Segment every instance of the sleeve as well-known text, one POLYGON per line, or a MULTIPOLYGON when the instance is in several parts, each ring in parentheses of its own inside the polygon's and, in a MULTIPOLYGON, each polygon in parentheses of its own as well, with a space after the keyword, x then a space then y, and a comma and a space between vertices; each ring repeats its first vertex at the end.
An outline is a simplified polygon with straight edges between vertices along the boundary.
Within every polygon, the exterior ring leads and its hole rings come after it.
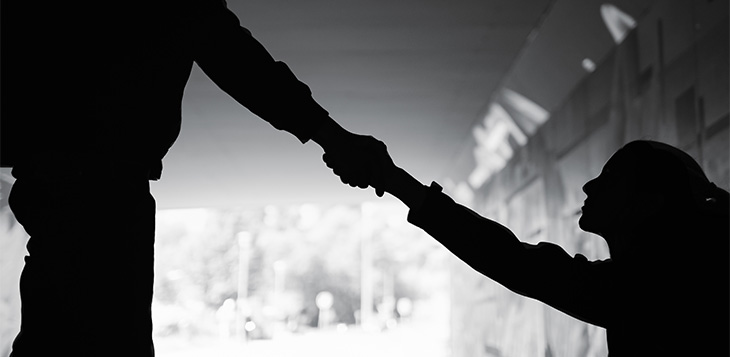
POLYGON ((286 63, 274 60, 262 44, 255 39, 248 30, 242 27, 236 15, 227 8, 225 2, 220 0, 197 0, 191 8, 192 28, 191 34, 194 60, 213 82, 242 105, 278 129, 292 133, 303 143, 309 140, 325 121, 330 120, 328 112, 315 101, 308 86, 297 79, 286 63))
POLYGON ((432 183, 427 197, 422 206, 409 212, 408 221, 424 230, 472 268, 518 294, 539 300, 565 313, 586 322, 605 327, 610 323, 610 313, 612 285, 611 260, 590 262, 582 255, 571 256, 556 244, 544 242, 534 245, 521 242, 509 229, 498 223, 481 216, 468 208, 458 204, 442 192, 438 184, 432 183))

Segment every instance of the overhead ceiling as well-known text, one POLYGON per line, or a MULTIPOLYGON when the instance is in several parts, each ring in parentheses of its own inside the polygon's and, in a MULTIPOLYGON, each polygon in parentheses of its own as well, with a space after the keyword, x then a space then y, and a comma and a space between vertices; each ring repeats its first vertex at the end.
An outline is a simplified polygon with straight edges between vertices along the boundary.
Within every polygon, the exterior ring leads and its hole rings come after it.
MULTIPOLYGON (((229 0, 228 6, 277 59, 286 62, 301 80, 309 85, 315 98, 342 125, 353 132, 375 136, 386 143, 395 161, 425 183, 446 178, 472 139, 471 128, 482 116, 496 90, 509 85, 548 109, 554 109, 561 98, 585 73, 578 64, 566 63, 588 55, 599 61, 612 45, 610 36, 601 23, 598 1, 558 0, 482 1, 405 0, 397 1, 358 0, 343 1, 229 0), (557 81, 563 85, 548 86, 550 77, 564 75, 557 81), (569 30, 571 21, 583 27, 584 31, 569 30), (550 68, 561 64, 570 69, 555 72, 550 68), (555 32, 539 42, 542 30, 555 32)), ((186 89, 183 107, 183 131, 164 162, 163 178, 151 186, 160 208, 215 207, 294 203, 351 203, 377 199, 372 190, 361 190, 342 185, 321 161, 322 150, 313 141, 303 145, 290 134, 278 131, 246 110, 216 87, 197 67, 186 89)), ((638 15, 647 2, 622 1, 629 12, 638 15)))

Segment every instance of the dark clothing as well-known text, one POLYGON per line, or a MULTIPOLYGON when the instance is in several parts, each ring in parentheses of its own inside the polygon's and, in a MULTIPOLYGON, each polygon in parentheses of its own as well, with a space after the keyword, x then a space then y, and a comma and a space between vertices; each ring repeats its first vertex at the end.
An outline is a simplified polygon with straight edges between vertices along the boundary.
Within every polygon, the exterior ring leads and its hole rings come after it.
POLYGON ((183 92, 194 62, 225 92, 276 128, 291 133, 304 143, 329 119, 328 113, 312 99, 310 89, 296 78, 285 64, 274 60, 220 0, 38 1, 2 0, 1 42, 2 48, 0 122, 0 166, 13 167, 13 175, 17 178, 10 197, 12 210, 31 237, 21 283, 21 331, 14 343, 13 357, 55 354, 82 356, 154 356, 150 307, 152 298, 155 203, 149 192, 148 180, 161 177, 161 161, 179 134, 183 92))
MULTIPOLYGON (((651 264, 646 261, 591 261, 579 254, 572 257, 557 245, 545 242, 536 245, 520 242, 509 229, 455 202, 441 191, 437 184, 432 184, 423 206, 409 212, 408 221, 423 229, 458 257, 477 271, 519 294, 536 299, 582 321, 606 328, 610 356, 664 356, 675 355, 712 356, 728 355, 729 317, 728 253, 727 236, 721 236, 703 256, 696 256, 696 249, 684 247, 686 256, 663 254, 669 251, 660 250, 652 252, 656 256, 651 264)), ((657 239, 669 242, 669 236, 659 235, 657 239)), ((691 244, 705 246, 702 242, 690 240, 691 244)))
POLYGON ((10 196, 10 206, 17 219, 31 236, 20 283, 21 303, 21 331, 14 341, 12 357, 56 355, 91 356, 153 356, 151 308, 153 285, 153 268, 155 220, 155 202, 149 192, 149 183, 146 172, 132 170, 128 167, 95 167, 92 177, 87 176, 90 172, 66 169, 60 165, 50 165, 51 171, 16 180, 10 196))
POLYGON ((292 133, 304 143, 328 117, 328 113, 312 99, 310 89, 298 80, 284 63, 275 61, 239 22, 222 0, 93 1, 42 1, 4 0, 2 4, 1 122, 2 144, 0 164, 7 167, 22 163, 34 154, 59 151, 68 152, 71 160, 75 152, 103 152, 108 157, 159 167, 161 160, 177 137, 181 126, 181 105, 184 89, 194 62, 198 65, 218 86, 247 108, 279 129, 292 133))

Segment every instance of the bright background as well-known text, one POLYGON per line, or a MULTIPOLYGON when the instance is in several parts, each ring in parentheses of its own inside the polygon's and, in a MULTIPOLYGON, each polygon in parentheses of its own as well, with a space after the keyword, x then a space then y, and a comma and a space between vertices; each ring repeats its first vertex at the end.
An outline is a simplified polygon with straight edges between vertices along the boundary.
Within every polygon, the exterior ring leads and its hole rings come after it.
POLYGON ((156 350, 158 356, 232 356, 239 352, 251 356, 398 356, 415 353, 421 356, 448 356, 448 319, 449 301, 447 251, 434 240, 406 222, 404 206, 391 203, 367 203, 359 205, 331 205, 266 206, 259 209, 214 209, 166 210, 158 213, 157 223, 155 298, 153 308, 156 350))

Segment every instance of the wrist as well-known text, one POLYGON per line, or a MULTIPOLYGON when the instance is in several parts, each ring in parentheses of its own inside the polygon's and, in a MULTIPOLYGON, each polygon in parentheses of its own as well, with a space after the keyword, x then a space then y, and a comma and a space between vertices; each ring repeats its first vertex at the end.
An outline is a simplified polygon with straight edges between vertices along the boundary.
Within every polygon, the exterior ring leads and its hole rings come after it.
POLYGON ((415 209, 421 206, 425 200, 427 193, 427 187, 407 172, 401 168, 396 166, 393 166, 385 180, 385 191, 388 192, 400 200, 411 209, 415 209))
POLYGON ((311 139, 323 148, 325 152, 331 151, 335 148, 341 146, 346 139, 345 138, 349 132, 342 127, 332 118, 328 117, 319 128, 315 132, 311 139))

